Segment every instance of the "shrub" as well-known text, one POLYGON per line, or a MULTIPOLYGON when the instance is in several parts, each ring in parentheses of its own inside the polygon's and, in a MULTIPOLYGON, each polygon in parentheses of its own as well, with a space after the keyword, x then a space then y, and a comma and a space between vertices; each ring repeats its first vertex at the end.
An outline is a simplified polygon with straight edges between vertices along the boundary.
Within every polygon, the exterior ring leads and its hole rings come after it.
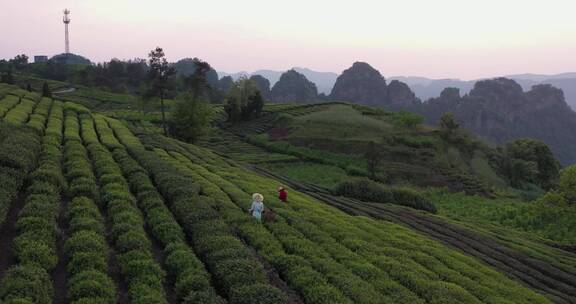
POLYGON ((24 237, 26 235, 22 235, 14 240, 14 248, 15 254, 21 264, 28 265, 35 265, 47 270, 52 270, 56 266, 58 259, 54 249, 47 245, 24 237))
POLYGON ((556 190, 551 190, 539 199, 539 202, 543 203, 544 205, 551 206, 563 206, 567 204, 566 199, 562 193, 556 190))
POLYGON ((113 281, 102 272, 94 271, 88 270, 90 271, 85 271, 73 276, 69 282, 68 298, 72 301, 77 301, 83 299, 97 299, 103 303, 110 303, 108 304, 116 303, 116 292, 113 281))
POLYGON ((34 304, 34 302, 32 300, 20 298, 13 298, 4 302, 0 302, 0 303, 9 304, 34 304))
POLYGON ((150 209, 160 207, 164 205, 164 201, 163 201, 161 196, 158 194, 156 190, 152 191, 138 192, 137 199, 139 203, 140 204, 138 205, 147 210, 150 209))
POLYGON ((168 221, 163 223, 152 226, 152 232, 154 235, 160 242, 165 244, 178 241, 182 241, 185 239, 182 231, 180 227, 176 222, 168 221))
POLYGON ((101 197, 104 202, 109 202, 113 200, 123 200, 131 202, 135 202, 134 198, 129 191, 129 189, 121 184, 113 183, 105 185, 102 189, 102 195, 101 197))
POLYGON ((69 226, 68 231, 71 233, 82 231, 92 231, 100 235, 104 234, 104 225, 99 219, 87 216, 85 217, 76 217, 72 218, 69 222, 69 226))
POLYGON ((55 223, 45 218, 47 214, 43 214, 44 217, 22 217, 16 222, 15 226, 18 231, 22 233, 29 232, 43 232, 48 235, 55 232, 56 228, 55 223))
POLYGON ((69 196, 74 197, 84 196, 97 202, 99 194, 97 185, 90 179, 78 178, 79 179, 74 179, 71 183, 69 187, 68 194, 69 196))
POLYGON ((116 173, 111 173, 109 174, 105 174, 99 177, 100 184, 101 183, 105 185, 113 183, 118 184, 124 183, 125 181, 124 177, 120 174, 116 173))
POLYGON ((221 261, 212 265, 214 269, 213 270, 215 275, 220 278, 219 284, 222 284, 223 288, 229 292, 233 291, 233 288, 256 283, 266 283, 266 278, 261 264, 252 259, 228 259, 230 260, 221 261))
POLYGON ((24 206, 19 214, 21 218, 36 217, 43 217, 49 214, 56 214, 59 206, 56 204, 48 204, 45 202, 49 199, 44 195, 32 195, 27 197, 25 206, 24 206))
POLYGON ((192 291, 186 296, 182 302, 182 304, 224 304, 227 302, 221 298, 212 291, 192 291))
POLYGON ((256 284, 239 287, 232 289, 230 297, 230 304, 273 304, 286 303, 287 299, 285 295, 278 289, 264 284, 256 284))
POLYGON ((126 274, 129 281, 129 284, 142 283, 146 284, 151 287, 162 291, 162 282, 165 274, 161 267, 152 259, 142 259, 132 260, 122 259, 122 264, 121 266, 126 274))
POLYGON ((104 273, 106 273, 108 265, 107 262, 107 252, 77 252, 70 257, 67 266, 67 272, 73 275, 83 271, 92 270, 98 271, 104 273))
POLYGON ((203 264, 199 261, 191 250, 183 243, 176 242, 169 245, 165 248, 166 254, 167 254, 165 262, 167 269, 177 277, 181 274, 191 269, 198 269, 203 267, 203 264))
POLYGON ((162 291, 161 287, 150 288, 147 284, 137 284, 130 286, 129 292, 132 304, 148 304, 152 303, 157 304, 163 304, 167 303, 166 298, 162 291))
POLYGON ((4 299, 6 303, 17 299, 25 299, 36 304, 52 304, 53 288, 49 274, 42 268, 31 265, 19 265, 11 268, 7 271, 0 287, 0 298, 4 299))
POLYGON ((127 252, 133 250, 149 250, 151 247, 151 243, 143 232, 131 230, 119 236, 116 242, 116 246, 119 252, 127 252))
POLYGON ((563 195, 570 204, 576 204, 576 165, 574 165, 561 170, 560 180, 559 184, 558 189, 563 195))
POLYGON ((380 184, 367 179, 360 179, 353 181, 342 182, 335 190, 335 194, 355 198, 361 200, 382 203, 388 203, 406 206, 416 209, 424 210, 432 213, 436 213, 436 207, 420 194, 413 190, 406 188, 390 187, 386 187, 380 184))
POLYGON ((92 231, 82 231, 74 234, 68 238, 64 246, 64 250, 67 254, 67 256, 71 256, 78 253, 83 252, 89 253, 94 252, 107 252, 107 247, 105 241, 102 236, 92 231))
POLYGON ((31 179, 35 181, 41 181, 49 183, 60 188, 63 188, 65 184, 64 176, 62 174, 60 168, 56 168, 51 166, 43 166, 31 173, 31 179))
POLYGON ((210 289, 210 283, 208 278, 204 275, 198 273, 198 271, 193 270, 180 274, 175 284, 175 290, 178 298, 180 299, 184 297, 188 293, 191 291, 198 291, 210 289))
POLYGON ((85 197, 76 197, 68 204, 67 217, 70 219, 76 217, 88 217, 96 219, 100 219, 101 217, 100 213, 93 201, 85 197))

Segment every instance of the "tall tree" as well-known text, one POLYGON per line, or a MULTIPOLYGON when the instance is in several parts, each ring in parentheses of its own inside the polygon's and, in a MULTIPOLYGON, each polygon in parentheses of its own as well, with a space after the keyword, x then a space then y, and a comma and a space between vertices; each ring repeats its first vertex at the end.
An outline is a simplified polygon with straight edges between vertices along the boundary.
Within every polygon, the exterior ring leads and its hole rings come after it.
POLYGON ((14 84, 14 79, 11 70, 8 70, 5 74, 4 72, 0 78, 0 82, 3 83, 10 84, 14 84))
POLYGON ((42 96, 45 97, 51 98, 52 96, 52 94, 47 82, 44 82, 43 85, 42 92, 42 96))
POLYGON ((148 54, 149 59, 148 61, 150 69, 149 68, 148 77, 150 84, 148 88, 148 96, 153 97, 158 97, 160 100, 162 119, 162 123, 164 135, 168 134, 167 130, 164 99, 166 92, 172 85, 173 77, 177 72, 170 66, 165 57, 163 49, 159 47, 157 47, 148 54))
POLYGON ((547 145, 537 140, 524 138, 525 139, 519 139, 506 144, 506 153, 512 158, 530 163, 534 169, 535 173, 533 177, 530 181, 533 182, 547 191, 557 184, 560 174, 560 165, 547 145))
POLYGON ((457 121, 453 113, 448 112, 443 114, 439 121, 440 133, 441 137, 449 141, 453 139, 455 133, 460 129, 460 125, 457 121))
POLYGON ((184 76, 184 83, 187 91, 179 97, 173 110, 170 123, 170 133, 175 136, 186 141, 193 142, 200 136, 204 134, 207 130, 212 117, 212 108, 209 103, 205 98, 210 94, 205 94, 206 90, 210 90, 210 86, 207 79, 207 75, 211 70, 211 66, 207 63, 195 58, 195 69, 193 73, 188 76, 184 76))
POLYGON ((381 156, 374 141, 370 141, 369 145, 368 143, 368 148, 365 154, 365 157, 367 161, 367 165, 368 171, 369 171, 372 178, 376 178, 376 173, 381 160, 381 156))
POLYGON ((248 120, 260 116, 264 103, 263 99, 254 81, 244 77, 235 82, 229 91, 226 98, 225 110, 228 115, 228 120, 232 122, 238 122, 244 120, 248 120))
POLYGON ((15 56, 12 60, 11 58, 10 62, 15 69, 18 70, 22 70, 28 64, 28 60, 29 58, 27 55, 23 54, 15 56))
POLYGON ((195 65, 196 67, 193 73, 185 78, 185 83, 187 90, 191 91, 194 99, 198 99, 205 91, 211 89, 211 87, 207 79, 207 75, 212 69, 210 65, 206 62, 200 60, 196 58, 194 58, 195 65))
POLYGON ((188 92, 179 96, 174 107, 173 106, 170 124, 170 134, 179 139, 190 142, 194 142, 197 138, 206 133, 213 115, 212 106, 203 98, 195 98, 193 93, 188 92))

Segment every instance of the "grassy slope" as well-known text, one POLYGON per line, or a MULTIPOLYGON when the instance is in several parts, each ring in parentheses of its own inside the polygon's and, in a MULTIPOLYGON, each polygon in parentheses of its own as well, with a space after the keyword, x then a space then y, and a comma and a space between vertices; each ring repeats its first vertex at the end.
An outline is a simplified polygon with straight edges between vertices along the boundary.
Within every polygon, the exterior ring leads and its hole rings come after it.
MULTIPOLYGON (((451 194, 443 190, 431 190, 424 192, 438 207, 440 216, 456 221, 458 225, 466 226, 521 251, 563 267, 574 267, 572 256, 564 251, 548 246, 552 243, 574 244, 575 224, 574 208, 565 208, 550 206, 541 206, 512 199, 504 199, 492 200, 480 197, 461 194, 451 194)), ((326 163, 331 157, 325 153, 323 165, 316 162, 278 162, 259 164, 267 169, 297 181, 310 183, 332 188, 338 183, 347 179, 354 178, 337 165, 326 163)), ((339 117, 349 112, 343 105, 335 105, 334 110, 316 111, 307 114, 300 109, 294 119, 302 124, 289 124, 297 130, 288 136, 314 137, 324 133, 334 133, 347 128, 347 124, 338 124, 339 117), (312 127, 322 129, 320 130, 305 132, 312 127)), ((489 166, 483 151, 476 151, 471 159, 465 159, 457 149, 449 148, 444 155, 440 153, 436 157, 450 159, 454 165, 470 171, 486 180, 492 180, 491 184, 503 186, 504 182, 489 166)), ((360 116, 356 112, 348 121, 358 126, 363 124, 357 122, 360 116)), ((254 137, 260 140, 265 140, 266 134, 254 137)), ((283 111, 284 107, 276 106, 273 110, 283 111)), ((269 145, 277 145, 272 140, 269 145)), ((373 126, 373 121, 366 125, 373 126)), ((381 127, 386 130, 385 123, 381 127)))
MULTIPOLYGON (((348 216, 311 198, 292 191, 289 204, 282 204, 273 198, 277 182, 269 179, 260 177, 197 147, 187 145, 183 153, 172 152, 156 149, 158 155, 167 158, 171 156, 182 164, 186 164, 196 178, 203 176, 211 182, 216 183, 223 191, 228 191, 232 188, 243 192, 243 199, 236 202, 245 210, 249 207, 250 193, 258 191, 268 197, 267 204, 282 218, 281 223, 285 221, 293 228, 286 226, 278 230, 277 224, 270 224, 266 227, 278 238, 282 240, 285 233, 295 228, 313 241, 294 247, 298 242, 284 239, 284 247, 294 254, 310 255, 309 246, 317 245, 327 252, 332 259, 345 265, 353 272, 360 271, 359 263, 385 271, 392 280, 396 281, 427 300, 433 302, 439 301, 472 303, 481 298, 483 302, 504 301, 505 296, 493 294, 503 292, 500 284, 515 284, 510 282, 502 283, 504 278, 474 260, 396 224, 359 217, 348 216), (479 285, 474 286, 470 280, 476 280, 479 285), (483 279, 486 275, 492 277, 487 281, 483 279)), ((515 294, 514 298, 519 299, 520 294, 515 294)))
POLYGON ((481 224, 489 226, 500 226, 528 232, 536 237, 567 245, 576 245, 576 211, 575 207, 548 206, 533 202, 522 202, 511 199, 488 199, 476 196, 468 196, 461 193, 450 193, 437 189, 427 190, 427 195, 438 207, 439 215, 467 223, 481 224))
MULTIPOLYGON (((331 265, 346 273, 350 272, 369 283, 377 290, 394 281, 406 290, 406 295, 413 293, 419 298, 431 302, 505 302, 505 299, 542 303, 544 299, 533 294, 501 275, 470 258, 462 255, 403 227, 386 222, 370 220, 365 218, 347 216, 308 197, 292 191, 290 205, 284 205, 269 199, 266 204, 274 208, 282 219, 281 223, 290 225, 282 228, 270 224, 265 228, 280 241, 285 249, 309 258, 306 248, 299 249, 294 247, 296 239, 285 238, 280 234, 283 229, 294 229, 295 236, 303 234, 309 240, 306 246, 319 246, 319 252, 325 251, 335 262, 331 265), (379 268, 390 276, 380 282, 369 282, 368 277, 376 271, 372 267, 379 268), (369 265, 372 269, 368 273, 356 263, 362 263, 363 267, 369 265), (473 284, 468 280, 479 280, 478 285, 473 284)), ((205 150, 194 146, 178 144, 182 149, 172 149, 169 144, 157 152, 159 157, 182 168, 182 172, 201 179, 209 185, 220 187, 220 192, 215 190, 212 194, 225 193, 239 193, 242 198, 233 202, 245 210, 249 203, 249 194, 256 191, 262 191, 268 197, 273 197, 277 182, 253 174, 205 150)), ((345 284, 350 282, 330 280, 334 270, 325 269, 319 263, 315 269, 323 269, 330 282, 344 288, 346 296, 352 300, 363 295, 354 290, 346 290, 345 284)), ((519 239, 520 234, 515 235, 508 233, 501 238, 511 237, 507 241, 516 243, 542 254, 550 252, 539 248, 531 247, 519 239)), ((67 109, 82 109, 71 105, 67 109)), ((497 230, 486 230, 487 235, 497 230)), ((317 170, 327 169, 319 167, 317 170)))
POLYGON ((393 127, 390 123, 371 117, 366 117, 360 112, 346 105, 334 105, 323 111, 319 111, 306 115, 296 117, 290 125, 293 129, 289 136, 293 138, 337 138, 341 140, 356 140, 381 142, 384 134, 391 131, 393 127))

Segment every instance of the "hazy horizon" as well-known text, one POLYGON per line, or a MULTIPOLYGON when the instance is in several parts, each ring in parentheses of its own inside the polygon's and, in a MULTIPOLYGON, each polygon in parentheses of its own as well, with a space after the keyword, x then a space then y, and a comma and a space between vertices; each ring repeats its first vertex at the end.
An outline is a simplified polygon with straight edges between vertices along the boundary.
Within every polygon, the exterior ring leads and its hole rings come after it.
POLYGON ((312 1, 299 0, 271 5, 269 1, 221 1, 214 3, 191 1, 165 1, 159 6, 154 1, 66 0, 45 1, 39 0, 7 1, 0 2, 0 17, 6 28, 0 50, 0 58, 11 58, 18 54, 49 56, 64 52, 62 9, 71 9, 71 52, 85 56, 97 62, 119 59, 145 58, 148 51, 157 46, 163 47, 170 61, 188 57, 198 57, 209 62, 216 70, 229 73, 264 69, 285 70, 295 66, 321 71, 339 73, 356 61, 367 61, 385 76, 419 76, 437 79, 454 78, 466 80, 522 73, 551 74, 576 71, 576 23, 573 18, 576 3, 564 0, 552 0, 544 4, 540 1, 494 0, 479 2, 448 0, 434 1, 374 1, 362 0, 354 2, 312 1))

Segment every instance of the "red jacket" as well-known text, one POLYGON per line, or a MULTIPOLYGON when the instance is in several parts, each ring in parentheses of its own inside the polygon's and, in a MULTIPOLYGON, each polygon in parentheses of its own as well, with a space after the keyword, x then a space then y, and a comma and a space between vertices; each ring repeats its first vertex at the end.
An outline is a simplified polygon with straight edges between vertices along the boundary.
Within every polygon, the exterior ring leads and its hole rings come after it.
POLYGON ((279 191, 279 199, 284 202, 288 201, 287 200, 287 192, 283 189, 279 191))

